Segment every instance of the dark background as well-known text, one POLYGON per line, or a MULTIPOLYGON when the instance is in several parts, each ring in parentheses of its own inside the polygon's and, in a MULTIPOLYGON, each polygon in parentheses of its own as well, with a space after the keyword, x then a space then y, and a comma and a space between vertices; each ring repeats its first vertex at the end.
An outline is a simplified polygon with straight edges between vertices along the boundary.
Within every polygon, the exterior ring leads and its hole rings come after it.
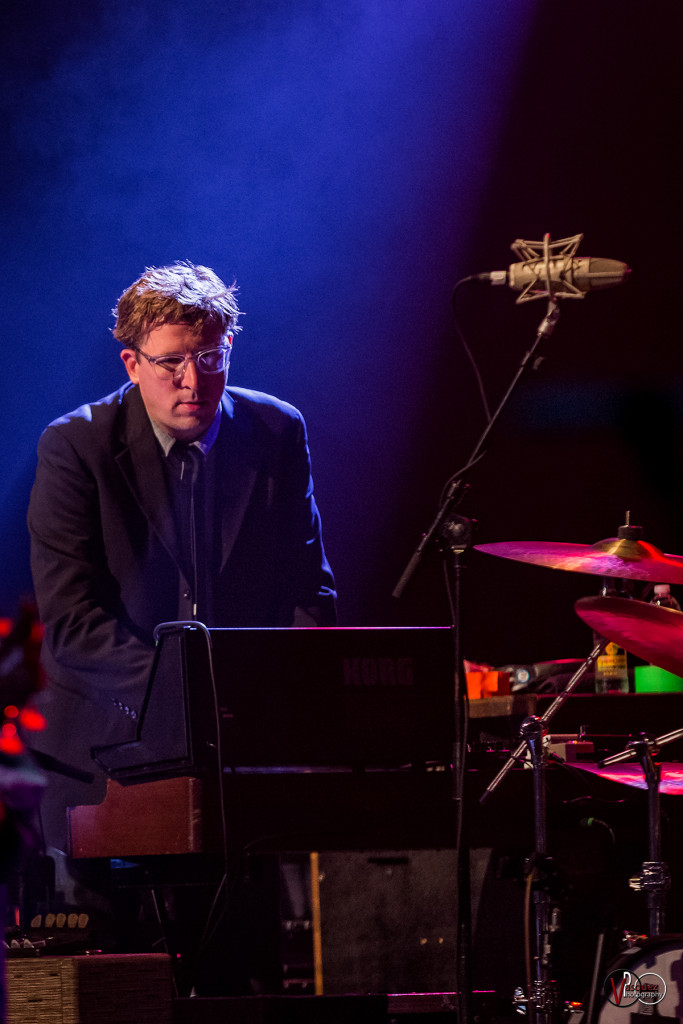
MULTIPOLYGON (((115 389, 124 380, 109 312, 121 292, 148 266, 188 258, 240 283, 244 316, 230 382, 269 391, 300 406, 307 419, 327 550, 339 583, 341 624, 440 623, 448 619, 439 562, 428 558, 399 606, 389 594, 435 509, 443 482, 465 462, 485 422, 474 376, 453 330, 449 301, 454 283, 466 274, 507 267, 512 240, 585 234, 580 254, 624 260, 634 271, 625 286, 562 304, 562 318, 538 371, 525 377, 474 474, 461 511, 478 519, 477 541, 550 540, 589 543, 614 534, 629 509, 651 542, 669 552, 683 553, 678 295, 681 286, 679 0, 552 4, 529 0, 353 0, 341 6, 328 0, 253 0, 39 3, 9 3, 3 16, 2 296, 3 392, 0 612, 11 615, 30 586, 25 516, 39 431, 55 416, 115 389)), ((471 554, 464 577, 465 654, 494 664, 582 656, 591 647, 589 631, 573 614, 574 599, 596 591, 598 580, 471 554)), ((460 317, 495 405, 534 336, 545 303, 516 306, 510 290, 471 285, 461 289, 460 317)))

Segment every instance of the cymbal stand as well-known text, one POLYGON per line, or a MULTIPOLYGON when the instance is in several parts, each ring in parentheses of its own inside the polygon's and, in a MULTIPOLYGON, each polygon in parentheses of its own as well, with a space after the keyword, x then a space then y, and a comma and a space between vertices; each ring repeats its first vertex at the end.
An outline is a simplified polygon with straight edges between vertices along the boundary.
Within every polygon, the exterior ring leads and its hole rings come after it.
POLYGON ((557 986, 552 977, 551 934, 552 903, 548 885, 551 869, 547 856, 547 811, 545 794, 546 756, 544 741, 547 729, 539 716, 530 716, 522 723, 521 734, 528 747, 533 770, 535 837, 535 851, 527 863, 527 870, 538 875, 533 891, 535 930, 535 978, 528 977, 529 992, 526 1003, 531 1019, 541 1024, 556 1020, 559 998, 557 986))
MULTIPOLYGON (((528 749, 534 774, 534 798, 535 850, 528 862, 532 870, 538 866, 542 876, 548 876, 547 839, 547 811, 545 789, 546 755, 543 742, 547 724, 559 708, 573 692, 604 650, 608 642, 606 638, 599 638, 590 654, 541 717, 531 716, 525 719, 520 730, 521 742, 480 798, 480 803, 484 803, 516 764, 523 760, 528 749)), ((522 1013, 526 1011, 534 1024, 556 1024, 561 1018, 557 985, 553 979, 551 938, 552 924, 552 908, 547 877, 543 877, 534 890, 535 938, 535 978, 529 980, 529 990, 525 996, 516 997, 516 1004, 522 1013)))
MULTIPOLYGON (((547 724, 578 686, 587 672, 593 668, 597 659, 603 652, 609 641, 604 638, 599 638, 591 652, 569 681, 564 689, 555 699, 546 710, 539 720, 545 724, 547 724)), ((527 747, 527 742, 524 738, 517 748, 513 751, 501 770, 487 787, 480 798, 481 805, 486 801, 516 764, 523 760, 527 747)))
POLYGON ((661 768, 653 759, 653 755, 662 746, 683 736, 683 729, 679 729, 653 740, 643 733, 639 739, 630 741, 624 751, 598 762, 600 768, 637 758, 641 765, 647 785, 648 797, 648 850, 649 860, 643 862, 640 874, 629 879, 629 886, 636 891, 646 891, 649 914, 649 936, 654 937, 662 933, 665 926, 665 910, 666 894, 670 888, 671 880, 668 866, 661 858, 661 813, 659 788, 661 768))

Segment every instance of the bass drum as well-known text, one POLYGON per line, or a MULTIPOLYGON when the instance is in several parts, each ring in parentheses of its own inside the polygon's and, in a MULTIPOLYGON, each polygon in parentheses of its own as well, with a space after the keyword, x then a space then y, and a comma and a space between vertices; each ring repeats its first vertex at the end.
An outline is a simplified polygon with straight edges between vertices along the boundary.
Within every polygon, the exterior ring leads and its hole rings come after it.
POLYGON ((630 1021, 647 1020, 677 1024, 683 1020, 683 935, 675 934, 646 940, 621 955, 605 969, 599 1002, 598 1024, 626 1024, 630 1021))

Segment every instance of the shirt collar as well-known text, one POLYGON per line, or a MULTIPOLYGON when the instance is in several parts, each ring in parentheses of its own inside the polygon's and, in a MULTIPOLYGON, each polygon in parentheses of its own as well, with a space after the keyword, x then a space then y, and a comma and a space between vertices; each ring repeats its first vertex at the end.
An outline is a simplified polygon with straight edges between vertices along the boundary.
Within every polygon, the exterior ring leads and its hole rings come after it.
MULTIPOLYGON (((221 403, 219 403, 215 416, 209 428, 205 431, 203 435, 191 442, 192 445, 198 448, 205 457, 209 453, 215 441, 219 431, 221 415, 221 403)), ((168 432, 155 421, 149 418, 156 437, 162 449, 164 456, 167 457, 176 441, 168 432)))

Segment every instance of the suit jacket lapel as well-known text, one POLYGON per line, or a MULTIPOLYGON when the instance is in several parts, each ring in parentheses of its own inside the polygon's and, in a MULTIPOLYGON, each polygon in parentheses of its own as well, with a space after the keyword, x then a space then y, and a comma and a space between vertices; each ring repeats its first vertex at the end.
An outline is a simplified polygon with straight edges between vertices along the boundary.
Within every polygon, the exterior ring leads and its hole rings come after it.
POLYGON ((216 486, 217 508, 221 521, 221 570, 223 569, 234 547, 259 472, 260 456, 253 435, 251 420, 243 415, 230 394, 226 392, 223 398, 221 424, 216 443, 216 486))
POLYGON ((175 562, 182 568, 181 546, 177 537, 160 449, 137 387, 133 387, 126 394, 123 401, 124 417, 121 434, 122 449, 115 458, 129 487, 144 514, 175 562))

